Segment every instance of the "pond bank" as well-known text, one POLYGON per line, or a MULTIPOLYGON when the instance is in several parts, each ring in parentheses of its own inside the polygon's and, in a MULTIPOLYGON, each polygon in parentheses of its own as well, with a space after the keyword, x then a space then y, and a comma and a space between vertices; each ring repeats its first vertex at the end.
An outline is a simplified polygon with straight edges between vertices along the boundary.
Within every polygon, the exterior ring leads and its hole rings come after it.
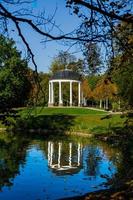
POLYGON ((85 196, 80 196, 69 198, 69 200, 97 200, 132 200, 133 194, 133 182, 129 183, 128 182, 121 187, 122 188, 116 189, 111 189, 103 190, 83 195, 85 196))

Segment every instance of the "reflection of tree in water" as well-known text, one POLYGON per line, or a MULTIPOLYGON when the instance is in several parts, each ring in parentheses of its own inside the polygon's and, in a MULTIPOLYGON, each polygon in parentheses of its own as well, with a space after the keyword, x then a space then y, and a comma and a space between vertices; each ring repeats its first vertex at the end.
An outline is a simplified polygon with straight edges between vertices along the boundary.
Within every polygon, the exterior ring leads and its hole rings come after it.
POLYGON ((18 174, 19 174, 19 166, 24 164, 25 162, 26 150, 28 143, 28 139, 27 141, 24 137, 17 135, 14 136, 14 135, 6 133, 5 134, 1 133, 0 136, 0 189, 4 186, 11 186, 13 183, 12 179, 18 174))
POLYGON ((129 138, 122 141, 121 144, 121 149, 120 147, 121 153, 121 163, 119 165, 119 170, 116 176, 117 178, 117 180, 119 185, 123 183, 123 180, 126 180, 126 178, 130 180, 131 179, 133 179, 133 137, 129 138), (122 163, 124 164, 121 164, 122 163))
POLYGON ((100 162, 102 159, 101 153, 99 149, 100 148, 95 147, 97 146, 92 146, 92 145, 90 146, 85 148, 84 155, 85 153, 85 160, 84 169, 84 173, 89 176, 97 176, 98 173, 99 175, 99 169, 100 165, 99 167, 100 162))

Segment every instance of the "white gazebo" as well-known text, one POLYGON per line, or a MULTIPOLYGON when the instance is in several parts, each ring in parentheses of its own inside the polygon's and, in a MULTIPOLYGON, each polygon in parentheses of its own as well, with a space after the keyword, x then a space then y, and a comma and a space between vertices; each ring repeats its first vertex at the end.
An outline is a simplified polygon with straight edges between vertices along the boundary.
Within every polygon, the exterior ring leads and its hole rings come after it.
POLYGON ((59 71, 54 74, 53 75, 49 81, 49 97, 48 106, 54 106, 54 83, 58 83, 59 85, 59 104, 57 105, 62 106, 63 106, 63 102, 62 87, 62 83, 70 83, 70 96, 69 105, 72 106, 73 104, 73 100, 72 95, 73 97, 73 91, 72 86, 73 88, 73 83, 77 83, 78 85, 78 106, 81 106, 81 75, 80 75, 76 72, 75 72, 67 69, 65 70, 59 71))

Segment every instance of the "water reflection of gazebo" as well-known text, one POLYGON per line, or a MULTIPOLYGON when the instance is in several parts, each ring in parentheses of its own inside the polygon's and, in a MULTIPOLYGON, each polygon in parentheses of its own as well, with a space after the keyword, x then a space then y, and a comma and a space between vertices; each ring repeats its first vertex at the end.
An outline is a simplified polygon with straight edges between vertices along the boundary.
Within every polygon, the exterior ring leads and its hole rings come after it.
POLYGON ((67 143, 67 150, 63 149, 63 143, 61 142, 56 143, 56 144, 52 142, 48 142, 48 166, 57 174, 64 174, 77 173, 82 167, 82 147, 80 143, 76 144, 75 145, 70 142, 71 143, 67 143))

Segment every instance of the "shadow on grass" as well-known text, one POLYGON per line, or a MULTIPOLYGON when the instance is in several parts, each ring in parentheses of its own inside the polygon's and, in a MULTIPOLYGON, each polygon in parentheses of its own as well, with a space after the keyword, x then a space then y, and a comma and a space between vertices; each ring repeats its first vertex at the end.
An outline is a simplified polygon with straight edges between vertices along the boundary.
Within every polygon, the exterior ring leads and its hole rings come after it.
POLYGON ((107 115, 103 117, 101 117, 101 120, 108 119, 112 118, 112 115, 108 114, 110 115, 107 115))
POLYGON ((92 127, 91 132, 95 134, 93 135, 101 135, 109 133, 108 132, 108 128, 106 127, 100 126, 98 126, 93 128, 92 127))
POLYGON ((46 115, 30 116, 26 118, 22 118, 18 119, 16 125, 15 124, 15 129, 35 131, 44 132, 49 132, 54 133, 54 132, 62 134, 65 132, 70 130, 71 126, 75 125, 74 124, 74 120, 75 118, 74 116, 59 114, 57 115, 46 115))

